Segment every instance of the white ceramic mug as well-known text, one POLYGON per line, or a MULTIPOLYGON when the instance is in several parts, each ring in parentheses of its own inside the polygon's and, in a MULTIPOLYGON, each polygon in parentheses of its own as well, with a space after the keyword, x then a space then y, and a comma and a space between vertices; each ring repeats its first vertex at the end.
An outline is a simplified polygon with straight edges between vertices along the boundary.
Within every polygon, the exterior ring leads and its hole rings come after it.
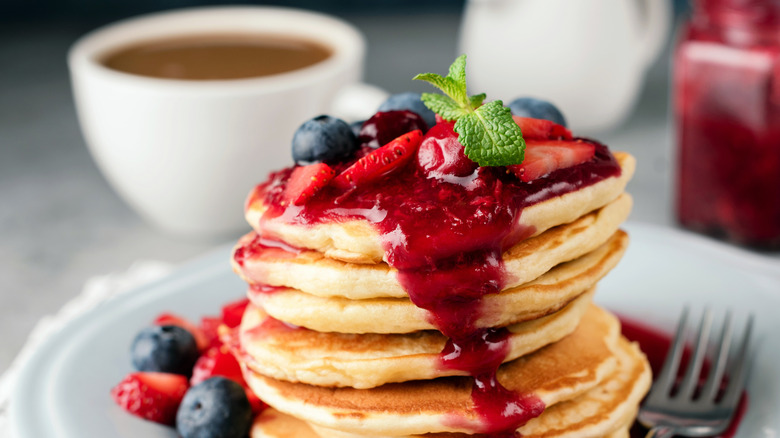
POLYGON ((334 101, 353 110, 361 104, 369 115, 384 97, 381 92, 356 93, 368 97, 355 103, 355 88, 362 76, 365 44, 363 35, 349 24, 329 16, 295 9, 268 7, 217 7, 188 9, 145 16, 113 24, 86 35, 73 46, 69 54, 69 64, 78 115, 87 144, 100 169, 113 187, 140 215, 159 228, 177 234, 199 236, 226 234, 248 228, 243 219, 242 202, 253 185, 264 179, 269 171, 291 164, 290 141, 295 130, 306 119, 331 110, 334 101), (330 48, 333 53, 325 60, 304 68, 276 75, 244 79, 199 81, 164 79, 134 75, 110 69, 100 62, 105 55, 125 46, 169 37, 219 33, 284 35, 316 41, 330 48), (344 91, 352 100, 344 104, 344 91))
POLYGON ((470 91, 474 93, 486 92, 489 99, 502 99, 507 103, 516 97, 527 96, 550 100, 562 110, 572 128, 579 132, 601 131, 615 127, 629 114, 636 101, 647 69, 657 57, 669 35, 671 9, 670 0, 470 0, 467 5, 461 30, 460 52, 468 54, 468 74, 470 91))

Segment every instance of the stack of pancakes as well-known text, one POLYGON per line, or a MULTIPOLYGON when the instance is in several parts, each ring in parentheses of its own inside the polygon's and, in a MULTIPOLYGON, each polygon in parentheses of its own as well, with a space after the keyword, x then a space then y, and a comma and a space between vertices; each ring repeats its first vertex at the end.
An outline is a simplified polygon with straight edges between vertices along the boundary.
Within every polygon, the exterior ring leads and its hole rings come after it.
MULTIPOLYGON (((396 270, 387 264, 379 235, 365 220, 301 225, 286 221, 263 221, 267 208, 261 196, 249 196, 246 218, 256 230, 240 239, 234 254, 234 268, 249 284, 250 304, 239 330, 239 358, 248 384, 270 407, 256 419, 251 437, 325 437, 490 436, 485 414, 474 408, 474 378, 467 372, 442 365, 442 354, 449 341, 437 328, 429 312, 414 305, 399 281, 396 270)), ((628 237, 619 227, 631 210, 631 197, 623 191, 634 170, 634 159, 627 154, 615 153, 622 174, 524 208, 520 221, 537 232, 504 252, 503 261, 508 279, 501 292, 484 296, 477 328, 506 328, 506 356, 496 375, 499 384, 511 392, 545 407, 543 412, 516 430, 522 437, 627 437, 639 403, 650 385, 650 369, 640 349, 621 336, 619 320, 592 303, 596 283, 616 265, 628 245, 628 237)))

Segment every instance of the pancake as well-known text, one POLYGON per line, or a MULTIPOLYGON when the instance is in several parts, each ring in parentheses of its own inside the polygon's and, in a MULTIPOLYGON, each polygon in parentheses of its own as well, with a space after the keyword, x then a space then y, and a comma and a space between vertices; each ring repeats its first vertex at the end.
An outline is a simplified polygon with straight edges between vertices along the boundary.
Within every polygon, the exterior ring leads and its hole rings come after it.
MULTIPOLYGON (((328 438, 351 437, 360 437, 360 435, 340 433, 331 429, 318 428, 322 434, 318 434, 309 424, 304 421, 278 411, 272 408, 263 411, 260 415, 256 417, 250 432, 250 438, 328 438)), ((599 438, 629 438, 631 423, 621 427, 613 432, 599 438)), ((466 437, 474 437, 474 435, 463 435, 466 437)))
MULTIPOLYGON (((246 255, 239 264, 233 257, 233 269, 249 283, 291 288, 319 297, 340 297, 354 300, 386 297, 407 298, 408 294, 399 282, 396 270, 385 263, 372 264, 352 264, 328 258, 318 252, 306 250, 296 253, 274 248, 259 250, 252 247, 256 237, 253 232, 240 239, 237 248, 245 248, 239 252, 246 255)), ((504 288, 512 288, 533 280, 558 264, 575 259, 599 247, 611 237, 630 213, 632 201, 628 194, 622 194, 612 202, 567 224, 552 228, 537 236, 523 241, 508 249, 503 255, 505 271, 509 274, 504 288)))
MULTIPOLYGON (((342 298, 324 298, 287 288, 276 288, 263 292, 250 288, 248 293, 250 300, 274 318, 299 326, 322 332, 361 333, 408 333, 416 331, 436 329, 427 311, 416 306, 407 298, 380 298, 357 300, 342 298)), ((540 317, 555 311, 593 286, 616 265, 624 253, 628 243, 628 235, 622 231, 617 231, 604 244, 587 254, 572 261, 560 264, 531 282, 495 294, 485 295, 483 303, 483 315, 476 323, 477 327, 500 327, 540 317)))
MULTIPOLYGON (((242 364, 247 383, 258 396, 276 409, 322 427, 371 436, 394 435, 400 436, 438 432, 468 432, 483 428, 482 420, 474 411, 471 393, 473 382, 472 377, 447 377, 430 380, 393 383, 369 389, 333 388, 281 381, 254 372, 242 364)), ((536 397, 548 406, 572 399, 595 387, 616 371, 619 360, 616 352, 620 339, 620 326, 617 318, 597 307, 593 318, 584 318, 575 331, 561 340, 530 354, 503 365, 498 369, 497 378, 501 385, 520 394, 536 397)))
MULTIPOLYGON (((639 404, 651 384, 649 364, 637 345, 621 337, 615 350, 618 365, 610 375, 595 387, 571 399, 550 406, 538 417, 530 421, 518 430, 523 438, 594 438, 598 437, 613 438, 627 438, 639 404)), ((478 434, 450 433, 431 433, 419 435, 401 435, 391 429, 384 435, 365 432, 351 433, 310 423, 270 408, 257 418, 250 434, 250 438, 277 438, 294 436, 298 438, 358 438, 362 437, 385 438, 417 437, 422 438, 466 438, 483 436, 478 434)))
MULTIPOLYGON (((619 363, 618 368, 604 381, 594 388, 573 399, 550 406, 539 416, 517 430, 523 438, 537 437, 580 438, 612 436, 627 432, 635 417, 639 403, 649 388, 651 382, 649 366, 643 354, 636 345, 621 337, 619 347, 616 351, 619 363)), ((321 436, 331 438, 359 438, 363 436, 320 427, 310 423, 310 428, 321 436)), ((482 437, 482 434, 442 433, 432 433, 423 435, 405 436, 411 438, 457 438, 482 437)), ((391 438, 389 437, 375 437, 371 438, 391 438)))
MULTIPOLYGON (((438 378, 443 376, 468 375, 463 371, 441 368, 439 359, 447 341, 445 336, 434 330, 404 334, 366 334, 362 335, 318 332, 304 329, 293 329, 268 319, 262 309, 250 306, 244 314, 239 336, 246 366, 256 372, 276 379, 322 386, 369 388, 389 383, 438 378)), ((590 303, 595 291, 591 290, 558 311, 548 316, 508 327, 508 354, 504 362, 513 360, 559 340, 573 331, 583 318, 597 318, 598 309, 590 303)))
MULTIPOLYGON (((327 257, 352 263, 365 263, 374 264, 385 260, 385 253, 379 233, 367 220, 350 220, 337 223, 328 223, 309 225, 298 225, 279 220, 260 220, 268 207, 263 202, 262 197, 252 193, 248 199, 246 209, 246 218, 250 225, 261 234, 274 237, 295 247, 310 249, 323 254, 327 257)), ((594 184, 566 194, 526 207, 518 219, 517 225, 524 227, 532 227, 537 235, 555 226, 570 222, 589 212, 605 205, 619 196, 634 173, 635 161, 631 155, 615 151, 614 155, 622 169, 621 176, 607 178, 594 184)))

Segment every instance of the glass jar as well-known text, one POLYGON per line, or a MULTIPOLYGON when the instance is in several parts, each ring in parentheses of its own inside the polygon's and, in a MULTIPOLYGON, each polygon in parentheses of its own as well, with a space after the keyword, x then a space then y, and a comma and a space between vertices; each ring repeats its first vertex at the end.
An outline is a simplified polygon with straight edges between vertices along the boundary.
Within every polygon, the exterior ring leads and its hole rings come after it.
POLYGON ((674 80, 674 104, 679 155, 677 195, 677 216, 682 225, 693 230, 726 238, 742 244, 769 249, 780 249, 780 80, 780 0, 699 0, 694 2, 694 13, 682 31, 675 55, 674 80))

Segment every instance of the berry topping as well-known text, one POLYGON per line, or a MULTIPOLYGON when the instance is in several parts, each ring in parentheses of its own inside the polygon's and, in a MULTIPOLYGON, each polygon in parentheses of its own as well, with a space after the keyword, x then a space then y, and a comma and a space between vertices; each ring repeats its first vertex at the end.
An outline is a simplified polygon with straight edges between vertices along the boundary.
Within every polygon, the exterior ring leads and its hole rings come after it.
POLYGON ((159 326, 172 325, 180 327, 188 331, 194 337, 199 351, 205 351, 211 345, 211 341, 201 328, 182 317, 171 313, 162 313, 154 320, 153 324, 159 326))
POLYGON ((335 172, 331 167, 324 163, 318 163, 316 164, 296 167, 291 174, 284 192, 284 199, 289 203, 296 205, 302 205, 330 182, 335 177, 335 172))
POLYGON ((400 110, 406 110, 414 112, 422 117, 428 127, 433 127, 436 123, 434 112, 427 107, 423 102, 421 98, 421 93, 407 92, 392 95, 378 107, 377 111, 382 112, 400 110))
POLYGON ((374 182, 391 173, 404 167, 413 157, 422 140, 423 135, 420 130, 415 130, 399 137, 359 159, 355 163, 333 179, 332 185, 338 188, 345 189, 374 182))
POLYGON ((454 122, 443 122, 434 126, 425 136, 418 151, 417 158, 419 167, 424 170, 429 177, 441 178, 450 175, 461 177, 471 175, 478 166, 465 155, 463 146, 457 141, 458 135, 453 129, 454 122))
POLYGON ((151 372, 136 372, 128 375, 111 390, 111 396, 119 406, 132 414, 148 420, 167 425, 174 425, 178 408, 188 388, 187 378, 181 375, 175 374, 151 372))
POLYGON ((513 115, 524 117, 542 119, 548 120, 565 127, 566 121, 561 111, 550 102, 538 99, 527 97, 522 97, 512 101, 508 105, 513 115))
POLYGON ((530 182, 542 177, 556 170, 570 167, 589 161, 595 154, 595 145, 581 140, 572 141, 554 140, 528 140, 526 143, 525 160, 519 165, 508 166, 509 170, 524 182, 530 182))
POLYGON ((230 379, 243 386, 246 386, 241 370, 240 366, 233 354, 229 351, 227 346, 223 345, 222 346, 210 348, 207 352, 198 359, 194 367, 190 381, 190 385, 194 386, 214 376, 222 376, 230 379))
POLYGON ((348 124, 340 119, 325 115, 321 115, 303 123, 295 133, 292 142, 292 154, 294 161, 298 163, 331 162, 343 160, 351 156, 358 146, 356 138, 348 124))
POLYGON ((176 427, 179 434, 184 438, 203 438, 210 437, 233 438, 245 438, 248 434, 252 419, 252 410, 243 387, 232 380, 222 377, 213 377, 193 387, 187 392, 182 401, 176 416, 176 427))
POLYGON ((199 327, 202 332, 208 340, 210 347, 217 346, 221 344, 219 337, 218 329, 222 322, 221 318, 217 317, 206 316, 201 318, 200 326, 199 327))
POLYGON ((178 326, 171 325, 147 327, 138 333, 131 346, 131 355, 133 364, 137 370, 189 375, 195 362, 198 358, 199 353, 195 339, 190 332, 178 326))
POLYGON ((244 312, 250 301, 246 298, 244 298, 239 300, 229 303, 222 307, 222 322, 230 328, 234 328, 239 326, 243 317, 244 312))
POLYGON ((396 138, 408 132, 415 130, 420 130, 425 133, 428 129, 428 126, 421 116, 413 112, 405 110, 393 110, 395 111, 379 112, 375 114, 363 124, 358 139, 359 144, 375 149, 386 144, 396 138))
POLYGON ((525 139, 535 139, 539 140, 556 139, 571 140, 572 136, 571 132, 563 126, 547 120, 541 119, 513 116, 515 123, 520 127, 522 134, 525 139))

